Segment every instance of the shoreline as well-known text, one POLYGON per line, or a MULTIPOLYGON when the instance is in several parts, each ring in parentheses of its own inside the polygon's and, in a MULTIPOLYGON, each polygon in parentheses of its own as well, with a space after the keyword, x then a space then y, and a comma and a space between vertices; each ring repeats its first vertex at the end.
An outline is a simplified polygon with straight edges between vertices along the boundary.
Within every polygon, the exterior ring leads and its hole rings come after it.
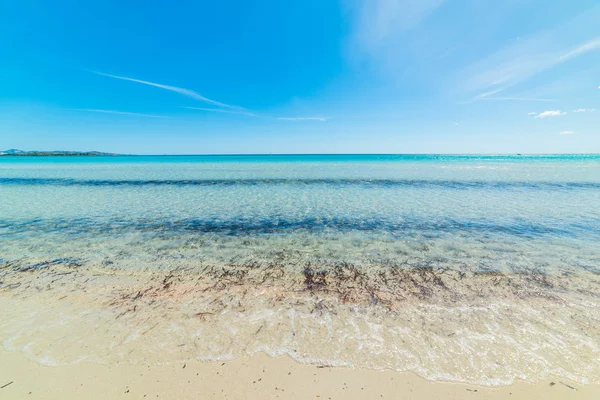
POLYGON ((0 298, 6 323, 0 326, 3 347, 39 364, 62 369, 89 362, 112 367, 123 365, 169 365, 217 360, 221 362, 285 355, 298 364, 310 360, 341 368, 347 365, 356 370, 417 374, 431 381, 443 380, 495 387, 510 385, 519 380, 534 382, 553 375, 580 384, 598 384, 594 316, 589 297, 581 294, 584 289, 596 292, 590 276, 570 276, 567 282, 560 276, 508 274, 468 274, 460 278, 450 271, 416 270, 361 275, 360 270, 347 266, 319 273, 253 266, 209 266, 201 274, 178 270, 134 273, 114 268, 95 268, 38 262, 7 266, 3 271, 0 298))
POLYGON ((220 398, 292 399, 297 398, 332 399, 397 398, 430 398, 461 399, 470 397, 478 399, 530 399, 534 398, 555 399, 595 399, 600 397, 600 384, 581 385, 561 378, 549 378, 536 383, 518 382, 508 386, 491 387, 426 380, 411 372, 379 371, 300 364, 287 357, 272 358, 263 354, 222 362, 206 362, 194 361, 178 364, 152 366, 125 364, 97 364, 84 362, 68 366, 44 367, 26 358, 23 354, 0 348, 0 387, 0 396, 4 398, 51 399, 129 399, 174 398, 179 399, 198 398, 207 399, 220 398))

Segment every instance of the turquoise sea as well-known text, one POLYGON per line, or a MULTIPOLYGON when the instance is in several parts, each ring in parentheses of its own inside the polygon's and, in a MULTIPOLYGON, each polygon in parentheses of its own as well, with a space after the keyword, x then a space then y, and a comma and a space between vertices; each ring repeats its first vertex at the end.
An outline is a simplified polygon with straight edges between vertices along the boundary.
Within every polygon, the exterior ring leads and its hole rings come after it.
MULTIPOLYGON (((398 245, 419 243, 430 247, 429 253, 446 252, 451 241, 455 254, 446 254, 445 261, 451 264, 460 261, 478 269, 531 268, 598 268, 600 249, 600 156, 525 156, 313 155, 307 156, 162 156, 108 157, 6 157, 0 158, 0 228, 3 258, 38 257, 115 258, 115 248, 102 247, 101 240, 119 237, 121 245, 129 245, 127 267, 134 267, 136 257, 146 258, 154 240, 161 240, 163 251, 177 251, 182 236, 198 236, 233 242, 237 239, 264 238, 275 243, 282 241, 307 260, 363 262, 374 259, 396 259, 393 249, 398 245), (89 241, 100 242, 92 254, 87 254, 86 245, 89 241), (39 242, 39 247, 31 249, 29 243, 39 242), (316 240, 306 247, 306 238, 316 240)), ((261 258, 269 248, 235 245, 236 253, 214 249, 196 254, 201 259, 261 258)), ((404 256, 427 259, 421 251, 409 253, 404 256)))
MULTIPOLYGON (((186 270, 185 274, 207 274, 207 266, 220 268, 230 276, 256 265, 273 285, 289 281, 281 304, 266 303, 260 294, 244 299, 252 313, 227 306, 211 313, 211 327, 194 327, 205 339, 219 332, 220 338, 253 330, 261 320, 273 329, 259 329, 263 338, 199 348, 191 357, 211 359, 261 351, 275 355, 288 354, 303 362, 320 361, 360 367, 412 370, 428 378, 498 384, 556 374, 582 381, 596 381, 600 375, 599 295, 600 253, 600 155, 252 155, 240 156, 4 157, 0 157, 0 261, 4 277, 16 270, 33 270, 62 265, 82 270, 108 268, 136 276, 186 270), (409 289, 389 283, 387 277, 399 272, 422 274, 438 271, 452 278, 436 287, 425 278, 409 289), (355 268, 353 296, 330 300, 343 281, 348 267, 355 268), (318 317, 285 299, 304 295, 320 307, 318 317), (273 269, 281 270, 280 282, 271 278, 273 269), (457 283, 467 273, 472 279, 469 284, 457 283), (501 280, 481 280, 490 275, 501 280)), ((28 349, 32 342, 20 341, 31 327, 25 323, 2 333, 5 347, 28 349)), ((53 360, 51 354, 40 348, 33 359, 53 360)), ((82 353, 82 359, 102 359, 101 351, 82 353)), ((240 280, 240 284, 256 285, 260 280, 240 280)), ((217 294, 231 293, 229 286, 217 294)), ((134 330, 132 324, 119 327, 134 330)))

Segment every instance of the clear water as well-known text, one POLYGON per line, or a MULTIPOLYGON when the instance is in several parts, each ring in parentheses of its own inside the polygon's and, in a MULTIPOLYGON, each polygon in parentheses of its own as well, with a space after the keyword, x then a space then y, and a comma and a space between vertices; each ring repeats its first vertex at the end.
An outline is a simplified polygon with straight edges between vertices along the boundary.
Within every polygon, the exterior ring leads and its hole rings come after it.
MULTIPOLYGON (((451 379, 494 384, 558 373, 582 381, 599 379, 599 329, 593 316, 599 309, 597 280, 600 273, 600 155, 515 156, 325 155, 319 156, 149 156, 80 158, 66 157, 0 157, 0 257, 6 276, 16 276, 15 268, 72 263, 80 270, 109 268, 136 277, 185 270, 185 276, 207 275, 207 265, 237 272, 252 264, 264 274, 276 267, 284 271, 279 279, 288 300, 300 293, 315 304, 326 299, 337 312, 306 310, 285 299, 275 305, 260 294, 239 300, 247 306, 245 312, 226 306, 211 314, 211 327, 193 325, 194 338, 202 331, 206 342, 217 332, 251 332, 259 320, 278 329, 262 329, 264 338, 245 341, 243 347, 229 342, 197 347, 193 357, 207 358, 261 351, 273 354, 290 354, 301 360, 322 360, 361 367, 412 370, 432 379, 451 379), (425 269, 455 274, 472 273, 470 283, 447 296, 448 289, 428 287, 428 296, 394 298, 382 309, 383 295, 371 292, 378 275, 394 270, 419 271, 425 269), (341 288, 333 277, 340 265, 353 266, 365 277, 358 286, 371 295, 341 302, 320 284, 311 281, 327 275, 327 288, 341 288), (512 282, 525 282, 496 291, 485 287, 492 284, 479 278, 493 272, 512 282), (526 277, 541 275, 552 281, 551 287, 535 286, 526 277), (556 321, 581 320, 584 327, 556 321), (545 290, 554 301, 532 293, 545 290), (455 326, 455 331, 440 333, 442 326, 455 326), (411 322, 411 317, 423 320, 420 327, 411 322), (553 343, 549 354, 544 344, 553 343)), ((7 347, 29 348, 31 344, 22 338, 31 336, 32 318, 5 332, 7 347)), ((79 359, 110 359, 105 353, 79 350, 79 359)), ((171 348, 157 359, 185 357, 171 348)), ((382 292, 397 294, 400 287, 384 289, 389 283, 376 282, 382 292)), ((41 347, 36 358, 49 360, 53 358, 41 347)), ((257 287, 260 278, 242 283, 257 287)), ((232 292, 228 286, 213 296, 232 292)), ((214 274, 209 278, 218 281, 223 275, 214 274)), ((119 328, 134 331, 133 324, 119 328)))

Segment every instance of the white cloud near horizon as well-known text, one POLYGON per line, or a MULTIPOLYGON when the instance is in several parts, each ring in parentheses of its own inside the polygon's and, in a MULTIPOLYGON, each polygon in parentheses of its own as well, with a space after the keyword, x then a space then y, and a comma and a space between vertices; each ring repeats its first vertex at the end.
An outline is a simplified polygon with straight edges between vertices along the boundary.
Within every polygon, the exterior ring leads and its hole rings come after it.
POLYGON ((244 108, 239 106, 231 105, 213 100, 201 95, 194 91, 188 89, 172 86, 137 79, 128 77, 114 75, 100 72, 96 71, 89 71, 98 75, 107 77, 146 85, 177 93, 194 99, 200 101, 208 103, 217 106, 231 109, 244 110, 244 108))
POLYGON ((565 115, 567 114, 566 112, 562 112, 559 110, 549 110, 538 114, 535 118, 543 119, 543 118, 559 116, 565 115))
POLYGON ((592 112, 594 112, 597 110, 593 108, 586 109, 582 108, 579 109, 576 109, 572 111, 575 113, 592 112))
POLYGON ((571 135, 575 133, 574 131, 566 130, 564 131, 562 131, 558 134, 563 135, 571 135))
POLYGON ((537 115, 537 112, 529 112, 527 115, 531 116, 532 115, 537 115))
POLYGON ((81 111, 97 113, 111 114, 129 116, 145 117, 154 118, 171 118, 173 117, 166 116, 149 114, 132 112, 120 111, 116 110, 94 109, 70 109, 76 111, 81 111))

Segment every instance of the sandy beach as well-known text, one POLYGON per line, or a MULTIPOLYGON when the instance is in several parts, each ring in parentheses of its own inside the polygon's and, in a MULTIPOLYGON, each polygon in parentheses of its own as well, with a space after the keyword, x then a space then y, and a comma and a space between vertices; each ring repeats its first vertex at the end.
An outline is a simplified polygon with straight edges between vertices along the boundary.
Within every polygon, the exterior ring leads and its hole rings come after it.
MULTIPOLYGON (((246 298, 291 298, 293 291, 284 292, 273 285, 258 285, 250 278, 248 286, 233 283, 211 290, 213 281, 205 282, 191 273, 140 274, 124 273, 118 270, 86 270, 58 264, 34 269, 4 269, 0 300, 5 313, 3 326, 0 330, 5 348, 0 358, 0 397, 11 399, 29 398, 52 399, 154 398, 199 399, 221 398, 276 399, 314 398, 331 399, 400 398, 560 399, 565 398, 596 399, 600 394, 600 385, 573 381, 563 376, 550 376, 531 382, 516 380, 511 384, 494 386, 427 380, 410 371, 377 370, 329 365, 313 359, 311 363, 300 363, 288 356, 269 356, 258 347, 251 351, 249 346, 260 338, 264 325, 249 325, 236 317, 237 332, 230 337, 244 345, 245 350, 212 361, 195 359, 199 352, 227 342, 226 337, 232 333, 224 332, 211 312, 196 312, 208 299, 225 298, 245 290, 246 298), (212 325, 213 334, 198 338, 195 330, 212 325)), ((294 305, 300 310, 299 299, 315 298, 308 307, 321 318, 327 318, 326 310, 335 306, 340 314, 342 305, 318 286, 311 291, 298 291, 294 305), (326 304, 319 314, 315 304, 326 304)), ((472 276, 454 289, 466 292, 466 287, 489 286, 489 280, 505 278, 472 276)), ((470 362, 466 355, 457 353, 455 361, 440 361, 439 370, 450 367, 458 371, 470 362)), ((537 303, 540 309, 556 304, 548 290, 542 302, 530 292, 526 300, 537 303)), ((426 344, 439 334, 438 328, 429 327, 418 333, 426 344)), ((419 301, 442 305, 443 298, 432 296, 419 301)), ((235 305, 229 303, 220 312, 222 321, 235 305)), ((477 375, 494 377, 489 367, 482 367, 477 375)), ((409 310, 415 304, 405 301, 394 305, 409 310)), ((490 348, 478 350, 490 353, 497 344, 490 343, 490 348)), ((562 311, 559 305, 548 310, 555 313, 562 311)), ((352 307, 363 304, 357 296, 352 307)))
POLYGON ((300 364, 286 357, 276 358, 261 355, 225 362, 189 362, 181 364, 154 366, 130 365, 107 365, 88 363, 57 367, 44 367, 25 358, 22 354, 2 350, 0 354, 0 398, 7 399, 165 399, 367 399, 385 398, 390 399, 594 399, 600 398, 600 385, 582 385, 560 378, 553 378, 533 384, 520 382, 509 386, 495 388, 453 383, 427 381, 411 373, 399 373, 391 371, 373 371, 300 364))

